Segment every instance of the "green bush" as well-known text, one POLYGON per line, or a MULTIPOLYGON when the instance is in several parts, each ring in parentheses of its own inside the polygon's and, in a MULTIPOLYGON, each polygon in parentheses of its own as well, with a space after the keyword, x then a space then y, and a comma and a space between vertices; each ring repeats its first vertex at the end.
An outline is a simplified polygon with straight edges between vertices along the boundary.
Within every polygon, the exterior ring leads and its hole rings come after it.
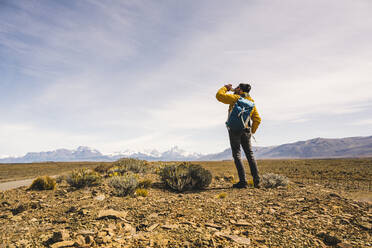
POLYGON ((136 189, 138 185, 138 181, 136 176, 128 173, 122 176, 115 176, 111 178, 110 178, 108 182, 110 186, 114 188, 114 194, 118 196, 123 196, 132 195, 136 189))
POLYGON ((90 169, 82 168, 83 169, 78 169, 74 170, 71 174, 67 176, 66 180, 69 185, 76 188, 82 188, 88 186, 98 185, 100 184, 102 179, 100 175, 98 173, 91 170, 90 169))
POLYGON ((56 181, 55 179, 48 176, 43 176, 35 179, 32 183, 29 188, 31 190, 54 190, 56 185, 56 181))
POLYGON ((168 187, 172 189, 180 192, 191 189, 203 189, 209 186, 210 182, 211 184, 212 177, 211 173, 207 170, 196 164, 182 163, 178 165, 172 165, 164 167, 161 171, 160 174, 162 180, 168 187))
POLYGON ((265 188, 275 188, 281 186, 287 186, 289 181, 287 177, 280 175, 272 173, 267 173, 269 174, 264 174, 261 178, 261 180, 260 185, 265 188))

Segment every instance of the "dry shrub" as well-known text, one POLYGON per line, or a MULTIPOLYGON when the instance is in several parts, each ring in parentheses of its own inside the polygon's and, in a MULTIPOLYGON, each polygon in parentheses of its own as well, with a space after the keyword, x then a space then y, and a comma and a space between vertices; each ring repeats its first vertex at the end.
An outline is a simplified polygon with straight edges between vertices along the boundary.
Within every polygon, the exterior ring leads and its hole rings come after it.
POLYGON ((76 188, 82 188, 88 186, 100 185, 102 179, 100 175, 96 172, 89 169, 83 168, 82 169, 78 169, 74 170, 71 174, 67 176, 66 180, 69 185, 76 188))
POLYGON ((102 163, 100 164, 96 167, 95 167, 94 171, 99 172, 97 173, 105 174, 107 173, 109 169, 110 169, 115 165, 111 164, 102 163))
POLYGON ((152 184, 152 180, 150 179, 144 179, 140 181, 139 180, 138 187, 138 188, 142 188, 145 189, 150 188, 152 184))
POLYGON ((235 180, 233 175, 224 175, 223 177, 224 181, 229 182, 234 182, 235 180))
POLYGON ((122 176, 115 176, 111 178, 110 178, 108 182, 110 186, 114 188, 114 194, 118 196, 123 196, 132 195, 136 189, 138 185, 138 181, 136 176, 131 174, 126 174, 122 176))
POLYGON ((56 185, 56 181, 55 179, 48 176, 43 176, 35 179, 32 183, 29 188, 31 190, 54 190, 56 185))
POLYGON ((127 172, 140 173, 145 173, 149 171, 150 169, 148 161, 131 158, 124 158, 118 160, 114 162, 112 166, 107 172, 109 174, 113 175, 117 174, 119 175, 123 175, 127 172))
POLYGON ((66 178, 66 175, 60 175, 56 177, 56 181, 57 183, 61 183, 66 180, 67 176, 66 178))
POLYGON ((284 176, 272 173, 267 173, 269 174, 264 174, 261 178, 261 180, 260 185, 265 188, 275 188, 281 186, 287 186, 289 182, 288 178, 284 176))
POLYGON ((177 165, 172 165, 164 167, 160 173, 161 178, 164 183, 170 188, 177 191, 181 192, 190 189, 203 189, 209 186, 211 182, 212 178, 211 172, 201 167, 201 165, 186 163, 182 163, 177 165))
POLYGON ((220 174, 215 176, 214 175, 214 179, 217 181, 225 182, 229 182, 234 183, 236 181, 234 177, 234 175, 228 174, 220 174))

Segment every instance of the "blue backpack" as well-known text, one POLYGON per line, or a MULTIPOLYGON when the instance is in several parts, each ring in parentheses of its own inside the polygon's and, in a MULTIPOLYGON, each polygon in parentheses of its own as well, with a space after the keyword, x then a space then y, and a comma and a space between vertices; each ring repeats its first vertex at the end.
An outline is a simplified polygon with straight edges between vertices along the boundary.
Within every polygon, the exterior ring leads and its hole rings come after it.
POLYGON ((228 117, 228 119, 226 123, 227 128, 233 131, 240 131, 244 129, 247 125, 250 119, 250 115, 255 105, 254 102, 251 101, 242 97, 240 97, 235 104, 233 108, 228 117))

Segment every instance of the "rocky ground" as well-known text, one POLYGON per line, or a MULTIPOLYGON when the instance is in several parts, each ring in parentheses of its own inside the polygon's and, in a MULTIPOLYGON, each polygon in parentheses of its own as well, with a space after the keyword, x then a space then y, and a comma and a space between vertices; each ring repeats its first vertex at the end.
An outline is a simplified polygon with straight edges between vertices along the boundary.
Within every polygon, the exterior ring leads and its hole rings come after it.
POLYGON ((371 203, 355 201, 344 197, 342 192, 335 192, 318 185, 307 185, 291 183, 288 187, 272 189, 232 189, 230 182, 214 179, 208 190, 197 192, 175 193, 165 189, 156 175, 148 175, 154 182, 147 197, 119 197, 113 196, 110 188, 105 184, 99 186, 77 190, 72 189, 65 183, 59 184, 55 191, 27 191, 26 187, 0 192, 0 247, 7 247, 329 247, 372 247, 371 227, 372 221, 371 203), (221 193, 226 193, 225 198, 221 193))

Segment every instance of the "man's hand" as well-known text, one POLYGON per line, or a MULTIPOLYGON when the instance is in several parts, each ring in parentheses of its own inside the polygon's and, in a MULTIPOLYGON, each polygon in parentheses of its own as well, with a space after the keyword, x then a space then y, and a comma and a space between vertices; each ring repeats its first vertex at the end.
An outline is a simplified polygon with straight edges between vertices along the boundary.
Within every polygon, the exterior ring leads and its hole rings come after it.
POLYGON ((232 89, 232 84, 228 84, 224 86, 228 89, 226 90, 229 91, 232 89))

